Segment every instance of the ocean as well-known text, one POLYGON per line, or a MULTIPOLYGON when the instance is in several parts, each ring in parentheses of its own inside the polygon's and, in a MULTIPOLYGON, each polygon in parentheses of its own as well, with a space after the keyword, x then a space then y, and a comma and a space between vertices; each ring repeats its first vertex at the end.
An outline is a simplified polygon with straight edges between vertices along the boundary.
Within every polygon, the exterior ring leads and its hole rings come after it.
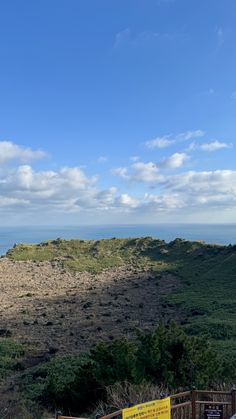
POLYGON ((115 237, 119 238, 126 237, 140 237, 149 236, 167 241, 171 241, 178 237, 189 240, 202 240, 207 243, 228 245, 229 244, 236 244, 236 224, 212 225, 169 224, 151 225, 148 224, 144 225, 110 225, 88 226, 52 226, 54 227, 42 226, 10 227, 0 227, 0 255, 4 255, 15 243, 37 243, 58 238, 67 239, 93 239, 95 240, 115 237))

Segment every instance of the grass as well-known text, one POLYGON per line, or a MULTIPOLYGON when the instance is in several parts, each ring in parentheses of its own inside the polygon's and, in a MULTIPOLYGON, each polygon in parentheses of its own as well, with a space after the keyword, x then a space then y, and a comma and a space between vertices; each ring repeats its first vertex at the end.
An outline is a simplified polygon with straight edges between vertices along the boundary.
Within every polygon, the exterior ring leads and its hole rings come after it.
POLYGON ((60 260, 64 268, 74 271, 86 271, 96 274, 101 272, 105 269, 131 264, 138 267, 145 267, 152 270, 161 278, 163 273, 171 273, 179 278, 183 285, 180 291, 173 294, 166 302, 183 311, 187 317, 185 328, 190 334, 210 337, 217 345, 230 353, 236 334, 236 246, 209 245, 202 242, 190 242, 185 240, 177 239, 169 243, 147 237, 134 239, 114 239, 95 241, 72 240, 68 241, 59 239, 35 245, 28 245, 24 244, 18 245, 7 254, 13 260, 53 261, 60 260))
POLYGON ((24 355, 25 351, 23 345, 19 344, 12 340, 4 338, 0 340, 0 377, 1 379, 6 377, 10 372, 15 371, 23 369, 22 368, 21 360, 24 355))

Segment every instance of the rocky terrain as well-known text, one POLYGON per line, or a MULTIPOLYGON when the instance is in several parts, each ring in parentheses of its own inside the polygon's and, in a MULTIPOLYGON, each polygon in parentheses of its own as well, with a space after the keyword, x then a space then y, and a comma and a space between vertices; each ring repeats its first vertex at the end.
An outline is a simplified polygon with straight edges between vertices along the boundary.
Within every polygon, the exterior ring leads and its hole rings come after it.
POLYGON ((96 274, 66 271, 59 261, 46 261, 42 262, 24 261, 13 261, 6 257, 0 260, 0 322, 1 336, 11 337, 21 343, 27 344, 33 352, 38 351, 66 353, 74 353, 86 349, 100 340, 110 340, 122 336, 132 337, 137 329, 148 329, 157 325, 159 319, 176 318, 176 310, 162 302, 162 297, 172 293, 180 288, 180 282, 173 274, 156 275, 148 269, 128 266, 106 269, 101 273, 96 274))

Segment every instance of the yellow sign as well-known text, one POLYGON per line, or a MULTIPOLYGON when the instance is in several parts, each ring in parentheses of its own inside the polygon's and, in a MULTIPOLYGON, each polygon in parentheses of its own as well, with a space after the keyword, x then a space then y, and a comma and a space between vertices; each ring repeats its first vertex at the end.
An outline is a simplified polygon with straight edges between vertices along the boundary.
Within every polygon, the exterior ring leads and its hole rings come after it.
POLYGON ((156 400, 141 404, 125 409, 122 410, 122 419, 170 419, 170 414, 171 410, 170 403, 170 397, 160 400, 156 400))

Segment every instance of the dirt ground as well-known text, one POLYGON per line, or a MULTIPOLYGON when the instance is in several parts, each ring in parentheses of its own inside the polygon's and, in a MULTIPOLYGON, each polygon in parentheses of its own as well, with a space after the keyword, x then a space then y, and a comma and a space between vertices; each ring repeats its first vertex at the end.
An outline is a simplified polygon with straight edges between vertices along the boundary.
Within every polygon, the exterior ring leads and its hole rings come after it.
POLYGON ((14 262, 5 257, 0 260, 0 323, 1 335, 9 334, 17 341, 29 344, 36 352, 48 352, 56 350, 60 353, 75 353, 87 349, 100 340, 112 340, 117 337, 122 336, 132 337, 135 329, 149 329, 155 327, 160 319, 176 318, 176 314, 172 308, 163 302, 163 297, 177 290, 180 285, 177 279, 170 274, 160 277, 144 269, 139 269, 129 266, 105 270, 102 274, 94 275, 87 273, 71 273, 64 270, 59 262, 14 262))

